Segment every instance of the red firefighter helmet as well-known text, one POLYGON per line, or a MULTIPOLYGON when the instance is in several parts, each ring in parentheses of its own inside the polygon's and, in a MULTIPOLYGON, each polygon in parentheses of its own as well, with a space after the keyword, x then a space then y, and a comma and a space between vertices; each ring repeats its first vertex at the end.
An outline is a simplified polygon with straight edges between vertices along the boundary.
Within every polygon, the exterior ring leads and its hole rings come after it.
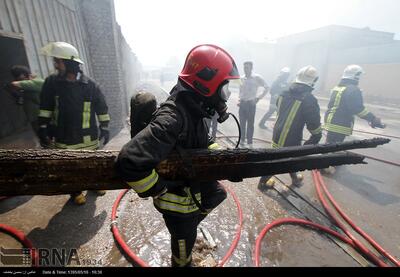
POLYGON ((203 96, 210 97, 214 95, 221 84, 225 83, 231 79, 239 79, 240 76, 233 58, 223 49, 217 46, 209 44, 205 44, 197 46, 190 51, 187 57, 182 71, 179 75, 180 79, 203 96))

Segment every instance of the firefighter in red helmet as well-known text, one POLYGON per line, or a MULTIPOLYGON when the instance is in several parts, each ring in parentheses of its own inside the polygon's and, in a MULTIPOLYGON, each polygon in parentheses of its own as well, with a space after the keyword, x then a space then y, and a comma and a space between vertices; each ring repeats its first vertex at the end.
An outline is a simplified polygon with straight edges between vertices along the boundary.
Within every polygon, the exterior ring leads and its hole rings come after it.
MULTIPOLYGON (((116 172, 142 197, 152 197, 156 209, 162 213, 167 227, 171 235, 172 266, 191 266, 191 254, 197 235, 197 226, 204 218, 226 198, 226 191, 216 182, 175 182, 164 180, 155 169, 159 162, 163 160, 174 150, 185 156, 185 149, 207 149, 212 143, 209 138, 204 118, 210 118, 217 113, 219 122, 224 122, 228 118, 226 101, 229 93, 227 89, 230 79, 240 79, 237 68, 233 59, 227 52, 218 46, 206 44, 197 46, 189 52, 183 69, 179 76, 176 86, 172 89, 170 97, 159 108, 155 113, 150 123, 127 143, 120 152, 116 164, 116 172)), ((187 171, 189 177, 192 173, 189 166, 182 169, 187 171)))

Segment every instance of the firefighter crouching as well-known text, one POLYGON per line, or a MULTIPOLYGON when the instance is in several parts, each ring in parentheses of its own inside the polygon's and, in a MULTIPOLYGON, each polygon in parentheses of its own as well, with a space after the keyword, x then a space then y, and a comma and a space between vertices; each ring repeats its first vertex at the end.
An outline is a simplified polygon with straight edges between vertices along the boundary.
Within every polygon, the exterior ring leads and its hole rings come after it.
MULTIPOLYGON (((39 135, 42 146, 47 147, 60 149, 89 150, 94 150, 100 148, 99 139, 104 138, 104 145, 109 141, 109 133, 108 126, 110 119, 108 112, 108 108, 101 90, 95 82, 84 75, 80 67, 83 62, 79 57, 77 49, 73 46, 64 42, 53 42, 42 48, 42 54, 52 57, 57 74, 51 75, 47 77, 42 89, 40 104, 39 121, 39 135), (51 136, 48 129, 49 125, 53 120, 55 129, 51 136), (100 137, 96 119, 96 114, 100 125, 100 137)), ((75 203, 79 205, 85 204, 86 198, 82 192, 77 192, 71 195, 75 203)), ((96 191, 100 195, 104 195, 106 191, 96 191)))
POLYGON ((199 45, 191 50, 188 55, 183 69, 179 76, 176 86, 172 89, 170 97, 162 104, 155 114, 151 122, 128 143, 122 148, 116 163, 116 170, 123 179, 137 192, 140 197, 153 197, 153 202, 158 211, 162 213, 166 225, 171 235, 172 266, 191 266, 192 251, 197 235, 197 226, 204 218, 226 198, 226 191, 216 182, 185 182, 180 183, 163 180, 155 170, 156 166, 174 150, 184 155, 186 149, 207 149, 210 145, 207 127, 203 118, 209 118, 217 112, 221 122, 227 119, 227 87, 230 79, 240 79, 238 71, 233 59, 226 51, 215 45, 199 45))

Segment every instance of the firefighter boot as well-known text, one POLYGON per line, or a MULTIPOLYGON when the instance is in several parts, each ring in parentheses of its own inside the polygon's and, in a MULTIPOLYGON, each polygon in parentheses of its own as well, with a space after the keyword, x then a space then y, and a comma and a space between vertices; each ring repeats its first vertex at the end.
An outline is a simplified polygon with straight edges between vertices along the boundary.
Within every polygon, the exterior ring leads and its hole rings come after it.
POLYGON ((292 173, 294 174, 290 174, 290 175, 292 179, 292 185, 296 187, 301 187, 303 184, 303 180, 304 178, 302 174, 298 173, 292 173))
POLYGON ((106 190, 96 190, 97 195, 100 196, 104 196, 106 194, 106 190))
POLYGON ((86 197, 83 192, 80 192, 72 194, 71 193, 71 197, 76 205, 84 205, 86 202, 86 197))
POLYGON ((258 185, 258 189, 261 191, 264 191, 268 189, 273 187, 275 183, 275 179, 270 176, 262 176, 259 181, 258 185))
POLYGON ((192 267, 192 258, 190 255, 190 258, 186 259, 180 259, 172 255, 171 258, 171 267, 192 267))
POLYGON ((322 174, 327 175, 332 175, 336 172, 336 168, 332 166, 331 166, 328 168, 322 169, 321 172, 322 174))

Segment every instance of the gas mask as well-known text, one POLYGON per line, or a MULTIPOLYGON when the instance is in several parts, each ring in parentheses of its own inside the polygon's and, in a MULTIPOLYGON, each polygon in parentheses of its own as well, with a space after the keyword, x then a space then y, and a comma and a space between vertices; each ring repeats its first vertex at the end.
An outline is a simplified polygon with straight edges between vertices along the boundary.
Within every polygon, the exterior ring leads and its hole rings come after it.
POLYGON ((211 98, 210 97, 206 103, 206 110, 209 115, 214 117, 215 111, 219 116, 220 117, 216 120, 220 123, 222 123, 228 119, 229 115, 227 112, 228 107, 227 107, 226 103, 231 93, 229 90, 228 85, 229 87, 229 82, 226 83, 219 87, 218 91, 211 98))

